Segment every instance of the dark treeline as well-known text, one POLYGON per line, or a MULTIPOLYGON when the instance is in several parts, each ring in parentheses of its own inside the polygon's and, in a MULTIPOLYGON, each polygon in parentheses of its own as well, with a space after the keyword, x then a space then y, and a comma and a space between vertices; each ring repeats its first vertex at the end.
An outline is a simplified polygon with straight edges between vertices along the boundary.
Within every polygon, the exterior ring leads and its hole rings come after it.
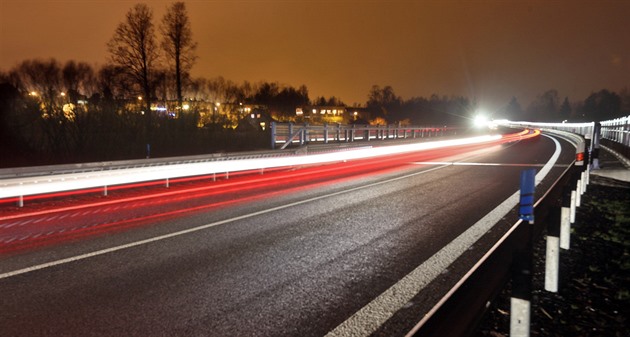
MULTIPOLYGON (((144 134, 146 127, 143 102, 138 99, 138 94, 113 65, 107 65, 97 70, 85 63, 70 61, 64 64, 51 60, 27 60, 5 73, 0 73, 0 153, 3 167, 58 163, 115 160, 146 157, 147 152, 144 134)), ((228 151, 250 150, 268 148, 270 141, 269 134, 256 125, 249 123, 249 114, 243 114, 239 107, 240 103, 260 107, 272 120, 300 122, 295 113, 297 107, 307 105, 346 106, 341 100, 335 97, 310 99, 305 85, 295 88, 270 82, 236 84, 221 77, 210 79, 192 79, 186 82, 184 98, 191 108, 186 111, 181 110, 175 118, 169 115, 155 115, 152 122, 151 156, 173 156, 228 151), (223 103, 220 114, 214 113, 205 107, 223 103)), ((466 125, 476 110, 476 104, 465 97, 415 97, 405 100, 395 94, 390 86, 381 87, 374 85, 368 94, 360 117, 349 122, 364 124, 443 125, 466 125)), ((540 95, 523 110, 515 98, 494 114, 494 118, 550 122, 573 121, 597 121, 615 118, 630 114, 630 95, 627 89, 619 93, 603 90, 591 94, 584 101, 570 102, 567 97, 561 100, 555 90, 549 90, 540 95)), ((166 101, 171 97, 168 84, 155 85, 153 102, 166 101)))
POLYGON ((516 120, 522 120, 544 122, 560 122, 564 121, 575 122, 588 122, 608 120, 630 115, 630 92, 627 87, 618 92, 618 93, 605 89, 592 93, 584 100, 570 101, 568 97, 560 98, 556 89, 548 90, 541 94, 524 109, 520 105, 515 97, 504 107, 495 113, 495 117, 516 120))
MULTIPOLYGON (((114 65, 106 65, 97 70, 85 63, 70 61, 64 64, 51 60, 26 60, 4 74, 0 71, 0 153, 3 167, 140 158, 147 156, 146 123, 144 102, 138 99, 139 94, 114 65)), ((226 151, 236 151, 268 148, 270 141, 268 132, 249 122, 249 114, 243 114, 240 104, 259 107, 271 120, 301 122, 295 115, 296 107, 308 105, 346 106, 338 97, 310 99, 306 85, 296 88, 271 82, 237 84, 221 77, 210 79, 187 79, 183 96, 190 107, 187 111, 180 110, 177 116, 155 115, 152 120, 151 156, 175 156, 226 151), (219 113, 213 113, 212 108, 216 103, 223 104, 219 113)), ((354 107, 362 109, 359 117, 350 123, 382 125, 400 123, 404 125, 466 125, 476 110, 476 103, 467 98, 441 96, 402 98, 389 86, 382 87, 374 85, 368 94, 366 104, 354 107)), ((618 93, 607 90, 596 91, 582 101, 571 102, 567 97, 560 99, 555 89, 544 92, 524 109, 515 97, 504 107, 494 113, 493 118, 550 122, 573 121, 598 121, 630 115, 630 93, 625 89, 618 93)), ((166 102, 171 97, 176 100, 175 90, 168 84, 168 76, 163 76, 164 82, 158 82, 152 94, 154 102, 166 102)))
MULTIPOLYGON (((134 158, 171 156, 268 148, 271 136, 251 119, 249 113, 243 113, 243 106, 254 107, 271 121, 302 122, 296 115, 296 107, 312 105, 331 106, 346 106, 338 97, 317 97, 311 100, 305 85, 296 88, 271 82, 237 84, 221 77, 210 79, 198 78, 185 81, 181 106, 166 73, 152 88, 151 101, 155 104, 171 104, 175 109, 173 114, 154 111, 150 121, 150 141, 147 141, 147 112, 146 99, 117 66, 109 64, 97 69, 86 63, 71 61, 62 64, 52 60, 26 60, 4 73, 0 71, 0 153, 3 157, 1 167, 43 164, 130 159, 134 158)), ((356 119, 348 117, 347 122, 366 124, 403 124, 428 125, 459 124, 467 120, 474 108, 470 101, 462 97, 439 97, 403 99, 395 95, 392 88, 374 86, 368 95, 368 100, 364 106, 357 106, 362 112, 356 119)))
MULTIPOLYGON (((349 107, 338 97, 317 97, 311 100, 307 86, 292 87, 274 82, 236 83, 222 77, 206 78, 192 78, 189 73, 196 60, 196 48, 184 2, 171 4, 161 21, 155 27, 152 11, 147 5, 139 4, 132 7, 107 43, 110 58, 104 66, 96 67, 84 62, 72 61, 61 63, 55 60, 25 60, 7 71, 0 71, 0 167, 5 167, 172 156, 269 148, 270 140, 268 123, 272 121, 289 122, 303 122, 305 117, 296 115, 296 107, 313 106, 347 107, 343 122, 379 125, 393 124, 414 125, 467 125, 475 113, 478 104, 466 97, 450 96, 413 97, 406 100, 396 95, 392 87, 374 85, 366 96, 366 102, 349 107), (358 111, 357 115, 350 116, 351 111, 358 111)), ((545 91, 524 109, 515 98, 490 117, 537 121, 598 121, 630 114, 630 93, 625 89, 618 93, 602 89, 581 101, 570 102, 568 98, 560 99, 556 90, 545 91)))

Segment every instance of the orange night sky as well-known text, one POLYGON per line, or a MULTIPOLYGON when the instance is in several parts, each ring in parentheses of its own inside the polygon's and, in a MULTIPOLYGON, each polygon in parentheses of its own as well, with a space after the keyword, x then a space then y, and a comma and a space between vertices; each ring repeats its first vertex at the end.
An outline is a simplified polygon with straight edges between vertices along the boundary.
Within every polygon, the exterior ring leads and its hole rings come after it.
MULTIPOLYGON (((192 25, 194 39, 198 44, 198 60, 192 71, 192 76, 211 78, 220 75, 235 82, 267 80, 294 86, 307 85, 312 99, 318 96, 337 96, 347 104, 366 103, 368 91, 373 84, 392 86, 397 94, 407 99, 413 96, 461 95, 476 99, 480 106, 492 110, 506 104, 515 95, 524 109, 539 93, 556 88, 561 99, 583 100, 592 92, 606 88, 615 91, 630 86, 630 1, 431 1, 275 0, 185 1, 192 25)), ((125 15, 137 1, 117 0, 0 0, 0 71, 7 71, 22 60, 36 58, 83 61, 99 66, 107 62, 106 44, 125 15)), ((158 24, 171 1, 145 1, 154 11, 154 23, 158 24)))

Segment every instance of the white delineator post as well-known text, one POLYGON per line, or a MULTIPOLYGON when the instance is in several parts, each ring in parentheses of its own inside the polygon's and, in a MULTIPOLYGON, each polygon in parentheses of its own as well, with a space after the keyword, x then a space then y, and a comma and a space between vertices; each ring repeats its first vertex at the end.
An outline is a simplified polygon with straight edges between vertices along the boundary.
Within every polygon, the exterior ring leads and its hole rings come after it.
POLYGON ((560 220, 560 248, 567 250, 570 248, 570 243, 571 223, 575 221, 571 221, 571 191, 566 185, 563 190, 563 191, 560 220))
POLYGON ((547 233, 545 268, 545 290, 552 292, 558 292, 559 266, 560 232, 560 223, 561 209, 557 208, 552 210, 553 213, 550 216, 548 220, 547 233))

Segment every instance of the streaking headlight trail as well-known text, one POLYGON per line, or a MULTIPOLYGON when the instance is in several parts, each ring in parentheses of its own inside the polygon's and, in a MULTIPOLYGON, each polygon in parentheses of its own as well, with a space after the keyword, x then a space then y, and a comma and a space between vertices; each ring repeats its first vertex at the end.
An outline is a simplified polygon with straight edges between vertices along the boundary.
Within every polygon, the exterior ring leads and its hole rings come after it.
POLYGON ((5 179, 0 182, 0 199, 13 198, 58 192, 89 189, 102 187, 197 176, 269 169, 310 165, 317 165, 351 160, 355 160, 459 146, 479 144, 500 141, 513 141, 530 136, 537 136, 527 130, 519 133, 508 135, 486 135, 466 138, 375 147, 363 147, 358 149, 327 153, 299 155, 284 157, 261 158, 191 163, 91 172, 5 179))

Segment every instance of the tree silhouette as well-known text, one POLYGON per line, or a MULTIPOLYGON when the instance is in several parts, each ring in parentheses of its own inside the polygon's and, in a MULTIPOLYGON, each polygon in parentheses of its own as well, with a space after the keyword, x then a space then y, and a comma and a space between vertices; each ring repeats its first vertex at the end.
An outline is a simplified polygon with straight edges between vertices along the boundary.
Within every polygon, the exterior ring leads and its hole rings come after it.
POLYGON ((583 111, 587 120, 596 121, 601 121, 618 117, 621 117, 621 97, 615 93, 605 89, 596 93, 592 93, 584 102, 583 111))
POLYGON ((522 120, 524 117, 524 113, 516 97, 512 97, 505 110, 507 119, 511 119, 517 121, 522 120))
POLYGON ((560 107, 559 112, 560 117, 563 121, 569 119, 572 113, 572 108, 569 102, 568 97, 565 97, 564 101, 560 107))
POLYGON ((553 89, 545 92, 537 97, 527 108, 528 118, 533 121, 541 121, 545 122, 552 121, 558 121, 558 113, 559 101, 558 94, 557 90, 553 89))
POLYGON ((150 143, 152 126, 151 117, 152 84, 154 80, 154 73, 157 67, 159 54, 156 45, 156 40, 154 26, 152 22, 153 17, 152 10, 145 4, 137 4, 127 13, 125 21, 119 24, 112 38, 109 42, 107 46, 110 53, 112 62, 123 70, 141 90, 143 94, 142 98, 145 104, 145 119, 146 139, 150 143))
POLYGON ((379 117, 383 118, 389 122, 392 122, 393 116, 388 116, 391 114, 395 114, 399 112, 402 104, 402 99, 395 95, 393 88, 390 86, 386 86, 382 89, 377 85, 373 85, 368 95, 367 109, 372 113, 373 118, 379 117))
POLYGON ((192 67, 196 59, 194 52, 197 45, 192 39, 192 31, 184 2, 177 2, 172 4, 163 18, 160 28, 163 35, 162 46, 168 58, 168 62, 172 64, 175 78, 178 107, 181 108, 183 99, 182 92, 183 80, 188 77, 188 72, 192 67))

